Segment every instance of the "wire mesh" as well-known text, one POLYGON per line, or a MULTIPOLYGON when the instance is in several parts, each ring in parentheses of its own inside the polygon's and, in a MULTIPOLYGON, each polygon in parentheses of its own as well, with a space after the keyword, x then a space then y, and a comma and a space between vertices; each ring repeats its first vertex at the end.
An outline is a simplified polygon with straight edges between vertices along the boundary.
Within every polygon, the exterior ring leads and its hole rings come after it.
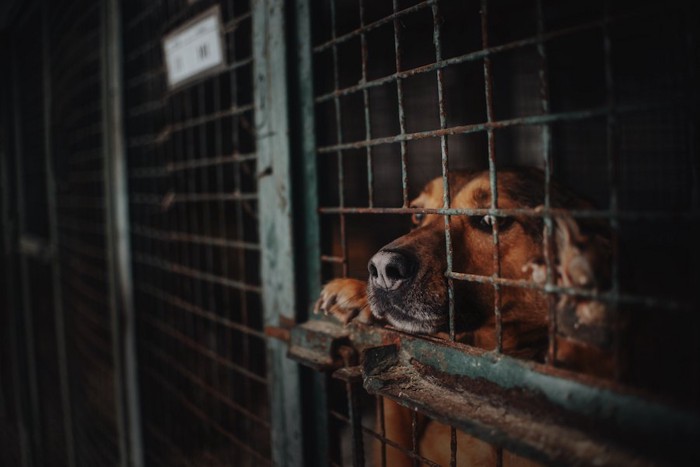
POLYGON ((259 270, 260 242, 258 237, 256 164, 253 93, 252 24, 250 2, 224 1, 183 4, 144 1, 131 3, 124 10, 126 117, 135 298, 138 321, 139 365, 146 463, 156 465, 270 465, 270 416, 259 270), (222 18, 225 66, 210 77, 172 90, 167 88, 161 36, 213 6, 218 6, 222 18))
POLYGON ((51 83, 51 141, 55 191, 57 260, 59 265, 58 280, 65 319, 65 335, 75 461, 77 465, 118 464, 121 458, 121 433, 115 362, 111 298, 115 292, 111 283, 105 185, 105 148, 103 128, 102 71, 102 8, 100 3, 73 1, 51 3, 48 13, 50 19, 49 56, 51 83))
MULTIPOLYGON (((584 5, 565 5, 543 0, 450 2, 446 1, 341 2, 313 1, 313 48, 322 247, 320 258, 324 282, 336 277, 367 278, 366 261, 382 246, 408 231, 404 215, 437 214, 444 217, 449 335, 455 341, 459 310, 454 289, 465 284, 491 289, 493 340, 487 349, 507 353, 503 343, 510 304, 503 300, 514 290, 540 291, 546 300, 546 361, 553 366, 567 366, 558 342, 565 346, 579 338, 559 309, 562 300, 601 302, 611 317, 612 341, 602 354, 615 361, 613 379, 695 404, 698 400, 676 384, 660 384, 651 374, 664 374, 677 382, 683 372, 678 362, 665 366, 660 361, 674 361, 675 351, 663 352, 665 357, 651 356, 642 341, 653 342, 657 349, 670 344, 697 363, 699 354, 692 342, 698 331, 697 300, 686 293, 698 262, 697 250, 687 233, 698 229, 696 150, 693 106, 696 41, 684 5, 674 2, 661 12, 655 2, 595 2, 584 5), (455 240, 449 219, 483 217, 536 219, 541 234, 543 279, 515 276, 501 269, 507 251, 495 220, 492 228, 491 273, 475 273, 454 259, 455 240), (610 243, 609 284, 594 288, 561 283, 556 231, 568 217, 578 223, 599 225, 610 243), (537 209, 503 206, 499 173, 513 165, 542 169, 542 198, 537 209), (449 173, 464 169, 487 172, 489 203, 478 208, 453 205, 449 173), (408 202, 433 177, 442 178, 443 206, 417 209, 408 202), (554 192, 561 181, 590 200, 592 204, 568 209, 556 204, 554 192), (667 319, 653 316, 668 313, 687 326, 684 332, 676 326, 662 337, 651 329, 667 319), (629 369, 629 354, 654 366, 643 371, 629 369), (665 272, 663 279, 651 270, 656 266, 665 272)), ((382 445, 379 461, 387 463, 383 407, 377 404, 377 423, 367 422, 362 429, 382 445)), ((333 420, 354 426, 353 410, 343 413, 342 403, 330 397, 330 415, 333 420)), ((339 435, 333 463, 349 463, 350 457, 343 457, 343 435, 339 435)), ((454 466, 457 434, 451 429, 451 458, 454 466)), ((698 374, 694 372, 691 385, 698 388, 698 374)), ((507 454, 497 451, 496 464, 507 454)), ((364 401, 365 412, 374 410, 364 401)))

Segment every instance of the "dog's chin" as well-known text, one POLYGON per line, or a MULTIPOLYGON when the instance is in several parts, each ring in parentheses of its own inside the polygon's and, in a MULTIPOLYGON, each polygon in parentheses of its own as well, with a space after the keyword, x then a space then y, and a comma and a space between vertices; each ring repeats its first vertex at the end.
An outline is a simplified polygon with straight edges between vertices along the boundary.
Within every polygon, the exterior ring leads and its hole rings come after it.
POLYGON ((445 326, 444 319, 427 320, 418 320, 410 318, 393 313, 387 313, 383 316, 391 326, 401 331, 412 334, 433 334, 443 330, 445 326))

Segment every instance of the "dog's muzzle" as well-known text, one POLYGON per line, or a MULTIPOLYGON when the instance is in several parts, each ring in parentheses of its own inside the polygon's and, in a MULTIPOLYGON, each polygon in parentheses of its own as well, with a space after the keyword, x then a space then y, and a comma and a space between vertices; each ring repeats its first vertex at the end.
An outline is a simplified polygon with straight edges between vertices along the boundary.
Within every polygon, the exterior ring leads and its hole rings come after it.
POLYGON ((411 281, 418 269, 416 260, 411 256, 405 252, 398 250, 381 250, 371 258, 368 264, 369 278, 372 286, 388 291, 393 291, 398 289, 411 281))

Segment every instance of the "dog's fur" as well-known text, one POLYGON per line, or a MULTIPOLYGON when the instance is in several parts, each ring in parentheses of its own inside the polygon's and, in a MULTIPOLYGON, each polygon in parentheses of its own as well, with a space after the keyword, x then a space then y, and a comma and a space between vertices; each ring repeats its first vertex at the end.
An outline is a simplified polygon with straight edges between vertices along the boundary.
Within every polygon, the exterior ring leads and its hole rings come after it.
MULTIPOLYGON (((382 248, 370 261, 370 277, 368 282, 351 279, 336 279, 325 285, 315 309, 332 315, 347 325, 352 319, 367 323, 376 320, 408 333, 433 334, 446 332, 448 328, 448 295, 445 216, 419 213, 413 215, 414 229, 382 248)), ((546 280, 543 219, 539 217, 522 215, 508 218, 485 216, 450 216, 449 231, 453 248, 452 270, 486 277, 494 276, 495 268, 492 223, 498 223, 500 277, 544 284, 546 280)), ((560 216, 555 219, 551 256, 556 263, 555 280, 559 285, 593 288, 606 285, 607 243, 604 236, 596 227, 584 229, 570 216, 560 216)), ((532 288, 501 286, 499 304, 502 316, 502 350, 504 354, 543 361, 548 343, 548 299, 545 294, 532 288)), ((497 348, 494 311, 495 298, 493 285, 454 280, 456 326, 458 333, 467 336, 469 344, 486 349, 497 348)), ((544 175, 536 169, 507 169, 498 171, 497 180, 498 208, 503 209, 536 209, 545 203, 544 175)), ((489 208, 491 204, 491 186, 488 172, 455 172, 449 176, 451 208, 489 208)), ((594 345, 575 339, 561 339, 557 359, 561 365, 606 374, 612 370, 594 345), (592 355, 596 363, 592 365, 586 355, 592 355)), ((607 318, 605 307, 599 302, 562 296, 557 303, 558 312, 568 312, 578 324, 602 327, 607 318)), ((420 444, 421 453, 438 462, 449 461, 449 428, 432 421, 424 427, 420 444)), ((410 413, 392 401, 384 400, 387 435, 402 445, 410 447, 410 413)), ((496 452, 489 445, 469 436, 459 434, 458 458, 467 465, 494 465, 496 452)), ((410 206, 417 208, 443 208, 443 179, 438 178, 429 183, 410 206)), ((586 209, 589 203, 553 182, 550 186, 550 205, 554 207, 586 209)), ((390 465, 411 465, 411 459, 390 448, 387 453, 390 465)), ((511 455, 512 464, 524 460, 511 455)))

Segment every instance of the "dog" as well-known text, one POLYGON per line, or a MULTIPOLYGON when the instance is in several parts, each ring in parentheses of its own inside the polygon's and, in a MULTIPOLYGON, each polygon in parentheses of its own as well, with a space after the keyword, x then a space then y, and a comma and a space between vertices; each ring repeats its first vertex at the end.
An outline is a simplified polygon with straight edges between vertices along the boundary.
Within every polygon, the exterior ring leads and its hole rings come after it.
MULTIPOLYGON (((432 334, 445 337, 449 327, 445 215, 417 212, 412 215, 413 229, 379 250, 368 262, 369 277, 367 282, 349 278, 336 279, 325 284, 314 310, 336 317, 340 322, 385 323, 400 331, 415 334, 432 334)), ((495 272, 493 229, 498 228, 499 277, 544 285, 547 281, 544 219, 540 216, 519 215, 499 216, 488 214, 477 216, 452 215, 448 218, 452 248, 452 270, 490 278, 495 272)), ((551 260, 555 263, 552 280, 559 286, 598 289, 606 287, 609 276, 609 245, 603 229, 592 220, 586 226, 566 214, 558 213, 554 221, 550 244, 551 260)), ((500 286, 499 303, 502 319, 502 353, 516 357, 543 361, 548 349, 549 304, 547 295, 537 288, 500 286)), ((496 299, 492 284, 453 280, 455 329, 463 342, 483 349, 495 349, 497 345, 494 305, 496 299)), ((496 181, 499 210, 541 210, 545 200, 545 175, 540 171, 529 167, 498 170, 496 181)), ((584 332, 581 337, 574 334, 558 335, 556 360, 559 365, 605 376, 612 372, 612 365, 594 332, 584 332)), ((449 173, 451 208, 488 209, 491 205, 491 183, 488 171, 474 172, 461 171, 449 173)), ((596 300, 576 298, 563 294, 556 303, 557 315, 573 329, 604 331, 609 328, 609 314, 604 304, 596 300)), ((450 463, 450 428, 436 422, 427 422, 421 417, 420 453, 439 463, 450 463)), ((392 401, 384 399, 387 436, 406 448, 411 446, 411 412, 392 401)), ((493 447, 473 437, 458 433, 458 457, 460 465, 495 465, 496 453, 493 447)), ((550 185, 550 206, 569 209, 591 209, 590 203, 553 181, 550 185)), ((437 178, 429 182, 410 206, 421 209, 443 208, 443 178, 437 178)), ((388 466, 412 465, 414 460, 394 449, 387 449, 388 466)), ((512 465, 533 465, 530 461, 505 452, 503 462, 512 465)))

